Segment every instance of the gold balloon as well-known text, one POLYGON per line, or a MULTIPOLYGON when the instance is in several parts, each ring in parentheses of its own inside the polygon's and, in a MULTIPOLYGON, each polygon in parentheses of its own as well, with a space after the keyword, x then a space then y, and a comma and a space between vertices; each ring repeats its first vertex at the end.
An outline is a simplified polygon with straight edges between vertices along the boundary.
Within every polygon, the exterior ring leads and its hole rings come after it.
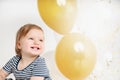
POLYGON ((62 74, 71 80, 82 80, 90 74, 94 67, 96 60, 96 48, 92 42, 91 40, 90 40, 86 37, 78 33, 70 33, 72 34, 68 34, 63 37, 60 41, 56 48, 56 56, 55 54, 56 63, 58 67, 58 68, 62 74))
POLYGON ((65 34, 71 31, 72 28, 74 23, 77 9, 76 0, 38 0, 38 10, 41 17, 46 24, 47 25, 51 28, 58 33, 63 34, 65 34))

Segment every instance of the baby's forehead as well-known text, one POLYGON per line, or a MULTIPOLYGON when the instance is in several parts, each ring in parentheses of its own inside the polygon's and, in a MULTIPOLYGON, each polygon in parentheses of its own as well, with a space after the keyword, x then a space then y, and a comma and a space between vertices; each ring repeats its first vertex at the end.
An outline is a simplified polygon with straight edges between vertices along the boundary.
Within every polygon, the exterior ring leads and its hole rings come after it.
POLYGON ((39 33, 43 33, 43 31, 39 29, 33 29, 29 30, 27 34, 32 34, 35 33, 33 34, 37 33, 35 34, 39 33))
POLYGON ((33 29, 29 31, 25 36, 35 36, 40 37, 44 36, 44 34, 42 30, 37 29, 33 29))

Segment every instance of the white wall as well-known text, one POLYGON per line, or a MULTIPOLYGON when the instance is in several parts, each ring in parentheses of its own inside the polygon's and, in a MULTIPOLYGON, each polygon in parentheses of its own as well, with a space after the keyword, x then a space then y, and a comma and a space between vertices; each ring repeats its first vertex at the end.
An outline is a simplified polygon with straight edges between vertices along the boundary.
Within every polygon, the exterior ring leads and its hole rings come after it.
MULTIPOLYGON (((75 29, 80 28, 80 32, 88 36, 95 42, 97 49, 97 62, 95 68, 91 74, 85 79, 88 80, 120 80, 120 42, 119 44, 120 38, 120 1, 118 0, 90 0, 92 1, 86 0, 78 0, 78 17, 77 19, 75 29)), ((39 15, 37 7, 37 0, 0 0, 0 67, 2 67, 14 54, 15 56, 14 46, 16 31, 23 25, 27 23, 34 23, 40 25, 45 31, 46 43, 46 47, 44 52, 43 55, 46 59, 49 68, 51 73, 51 77, 55 80, 67 80, 59 71, 56 66, 54 58, 55 50, 57 44, 60 38, 60 35, 56 33, 45 24, 39 15)), ((11 77, 15 78, 11 74, 10 78, 11 77)))

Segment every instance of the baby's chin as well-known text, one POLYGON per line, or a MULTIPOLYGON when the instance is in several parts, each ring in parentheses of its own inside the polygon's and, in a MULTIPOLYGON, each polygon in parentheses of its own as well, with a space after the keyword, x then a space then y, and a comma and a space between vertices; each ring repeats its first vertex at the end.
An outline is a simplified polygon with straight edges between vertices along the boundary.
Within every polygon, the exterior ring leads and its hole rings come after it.
POLYGON ((28 54, 30 56, 36 57, 34 56, 39 56, 41 54, 38 52, 33 52, 28 54))

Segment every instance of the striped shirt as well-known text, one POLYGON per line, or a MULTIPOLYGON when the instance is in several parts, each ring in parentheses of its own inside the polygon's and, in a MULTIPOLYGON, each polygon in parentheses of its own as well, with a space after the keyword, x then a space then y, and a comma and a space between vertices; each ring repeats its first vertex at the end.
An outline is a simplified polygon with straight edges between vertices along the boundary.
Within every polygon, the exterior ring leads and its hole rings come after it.
POLYGON ((45 59, 39 56, 39 57, 35 59, 32 63, 25 68, 21 70, 18 70, 17 66, 18 68, 18 64, 21 58, 19 56, 15 56, 9 60, 5 65, 5 66, 2 68, 10 74, 11 73, 15 74, 14 75, 16 80, 28 80, 31 78, 29 77, 35 76, 39 76, 44 77, 44 80, 52 80, 49 75, 49 71, 46 65, 45 60, 45 59))

